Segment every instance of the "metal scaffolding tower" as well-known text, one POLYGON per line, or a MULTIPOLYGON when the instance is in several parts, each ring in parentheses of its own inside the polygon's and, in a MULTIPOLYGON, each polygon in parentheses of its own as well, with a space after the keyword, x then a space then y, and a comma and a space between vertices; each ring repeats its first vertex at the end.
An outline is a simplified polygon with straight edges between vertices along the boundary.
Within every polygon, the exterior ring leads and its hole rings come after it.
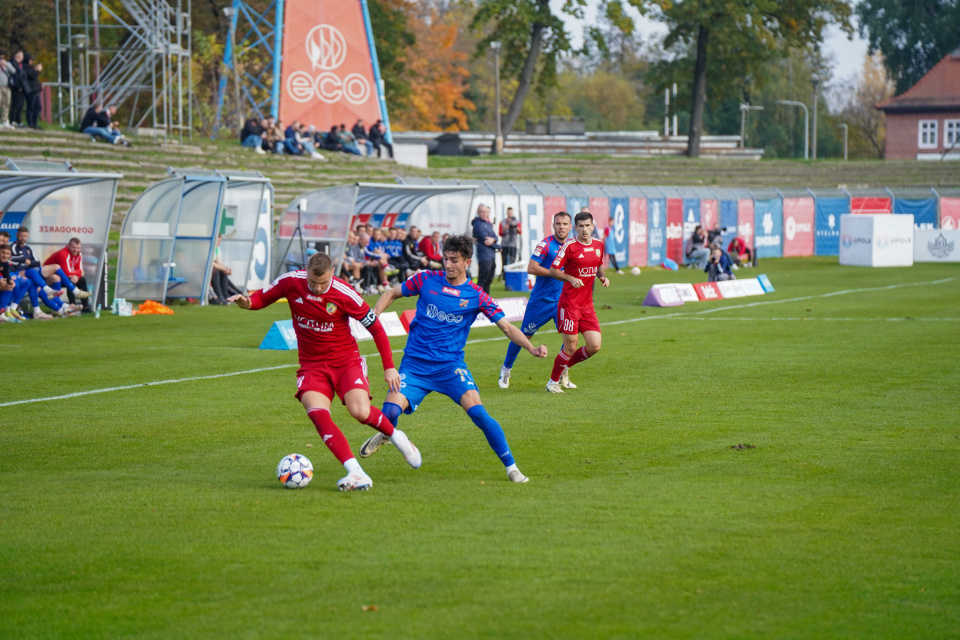
POLYGON ((231 23, 224 53, 224 65, 229 72, 221 75, 218 91, 218 107, 214 125, 214 136, 224 119, 228 125, 242 123, 248 111, 263 117, 270 115, 277 117, 279 112, 280 85, 282 50, 284 0, 273 0, 261 14, 242 0, 233 0, 232 7, 223 8, 231 23), (227 92, 228 74, 230 82, 234 83, 236 99, 232 100, 233 108, 229 111, 233 117, 229 119, 223 109, 227 92))
POLYGON ((128 128, 149 128, 165 136, 190 136, 192 129, 192 94, 190 0, 56 0, 58 66, 57 103, 54 116, 60 124, 79 122, 90 106, 116 104, 128 128))

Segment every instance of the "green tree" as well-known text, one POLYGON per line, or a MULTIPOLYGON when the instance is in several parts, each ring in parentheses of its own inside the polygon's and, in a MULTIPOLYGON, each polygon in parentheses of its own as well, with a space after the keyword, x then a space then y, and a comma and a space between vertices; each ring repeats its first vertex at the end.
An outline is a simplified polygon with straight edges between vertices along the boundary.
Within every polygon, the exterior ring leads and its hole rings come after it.
POLYGON ((895 82, 897 93, 902 93, 914 84, 945 56, 960 45, 960 4, 955 0, 861 0, 856 7, 860 33, 868 39, 870 52, 881 51, 885 57, 885 65, 895 82))
MULTIPOLYGON (((848 32, 852 31, 849 21, 850 7, 844 0, 795 0, 788 2, 773 0, 707 0, 679 2, 657 0, 658 14, 670 29, 663 43, 668 49, 679 45, 688 51, 693 63, 691 72, 688 156, 698 157, 704 122, 704 114, 709 82, 716 93, 724 94, 748 77, 760 77, 764 63, 783 56, 791 47, 800 47, 821 41, 824 27, 835 20, 848 32)), ((630 0, 631 4, 641 5, 647 0, 630 0)))

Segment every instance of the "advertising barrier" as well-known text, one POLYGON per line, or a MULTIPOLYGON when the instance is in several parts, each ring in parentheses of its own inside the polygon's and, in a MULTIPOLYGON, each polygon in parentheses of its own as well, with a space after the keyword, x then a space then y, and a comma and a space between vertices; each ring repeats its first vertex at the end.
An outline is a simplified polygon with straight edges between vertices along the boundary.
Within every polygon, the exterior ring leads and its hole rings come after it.
POLYGON ((914 223, 918 229, 936 229, 938 220, 937 209, 937 199, 931 195, 931 198, 917 199, 912 199, 897 197, 893 203, 893 214, 909 214, 914 216, 914 223))
POLYGON ((946 230, 951 230, 960 229, 960 197, 941 197, 940 202, 940 228, 946 230))
POLYGON ((840 233, 840 215, 851 214, 849 197, 842 197, 822 198, 818 197, 815 201, 816 216, 815 221, 815 254, 819 256, 830 256, 839 254, 840 233))
POLYGON ((756 235, 754 242, 758 258, 777 258, 783 256, 783 203, 780 198, 760 199, 754 201, 756 224, 756 235))
POLYGON ((648 220, 647 199, 638 197, 630 197, 628 201, 629 213, 629 264, 635 266, 646 266, 648 262, 648 220))
POLYGON ((737 230, 738 224, 738 209, 736 200, 719 200, 719 220, 720 224, 723 229, 722 238, 722 243, 725 250, 729 244, 738 234, 737 230))
POLYGON ((648 266, 658 266, 667 256, 667 227, 666 198, 647 198, 647 205, 649 235, 648 238, 648 266))
POLYGON ((913 241, 914 237, 914 220, 909 214, 895 215, 860 215, 849 214, 841 216, 841 234, 839 258, 840 265, 881 267, 892 266, 912 266, 914 257, 913 241))
POLYGON ((788 197, 783 199, 783 217, 784 221, 783 238, 783 257, 800 257, 814 255, 814 227, 815 209, 813 197, 788 197))
POLYGON ((666 256, 679 263, 682 263, 684 258, 683 252, 684 236, 684 204, 682 199, 678 198, 667 198, 666 203, 666 256))
POLYGON ((850 199, 851 214, 863 215, 888 214, 892 212, 892 201, 890 197, 867 196, 855 196, 850 199))
POLYGON ((960 230, 930 229, 921 229, 917 228, 914 235, 914 262, 960 262, 960 230))
POLYGON ((623 267, 629 264, 629 257, 631 240, 630 231, 629 198, 610 198, 609 203, 613 225, 609 232, 610 244, 614 251, 614 255, 619 265, 623 267))
POLYGON ((754 247, 754 230, 755 212, 754 201, 749 198, 740 198, 737 202, 738 219, 737 228, 738 236, 744 240, 745 244, 749 247, 754 247))

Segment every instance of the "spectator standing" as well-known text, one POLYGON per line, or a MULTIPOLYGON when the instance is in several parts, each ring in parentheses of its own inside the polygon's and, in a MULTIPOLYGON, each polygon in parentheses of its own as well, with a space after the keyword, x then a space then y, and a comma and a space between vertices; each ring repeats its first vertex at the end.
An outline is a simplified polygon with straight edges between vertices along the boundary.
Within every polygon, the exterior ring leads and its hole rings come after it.
POLYGON ((385 140, 385 133, 386 129, 381 120, 377 120, 370 128, 367 138, 372 148, 376 149, 378 157, 382 157, 381 147, 387 148, 390 159, 394 157, 392 144, 385 140))
POLYGON ((477 242, 476 251, 478 263, 478 279, 477 284, 488 296, 495 273, 495 262, 496 252, 502 247, 496 242, 497 238, 490 217, 490 208, 482 204, 478 206, 477 215, 472 222, 472 235, 477 242))
POLYGON ((11 65, 14 70, 14 78, 10 85, 11 91, 11 103, 9 115, 9 119, 12 126, 17 127, 22 126, 21 119, 21 114, 26 101, 27 81, 23 64, 24 54, 23 50, 17 50, 13 55, 13 59, 11 65))
POLYGON ((615 239, 613 232, 615 221, 614 217, 608 217, 608 225, 604 231, 604 250, 613 268, 617 274, 622 274, 624 273, 618 264, 616 257, 616 248, 615 239))
POLYGON ((373 155, 373 144, 371 143, 365 130, 362 118, 359 118, 352 129, 352 133, 357 142, 357 145, 363 144, 365 146, 366 154, 369 157, 373 155))
POLYGON ((707 240, 702 226, 697 225, 691 236, 686 243, 685 250, 686 264, 689 266, 695 266, 702 270, 706 268, 711 254, 710 250, 706 248, 707 240))
POLYGON ((522 226, 519 220, 514 217, 514 211, 512 207, 508 207, 506 211, 506 217, 499 225, 499 233, 501 240, 502 251, 501 255, 502 259, 501 280, 504 278, 505 269, 512 264, 518 259, 518 254, 522 232, 522 226))
POLYGON ((264 154, 263 145, 266 137, 266 133, 258 117, 252 117, 245 122, 239 136, 241 146, 251 148, 258 154, 264 154))
POLYGON ((17 77, 17 72, 13 65, 7 60, 5 54, 0 53, 0 128, 11 128, 9 118, 12 92, 11 88, 12 84, 17 77))
POLYGON ((41 109, 41 101, 40 96, 42 88, 42 84, 39 77, 43 68, 41 63, 37 61, 32 55, 27 54, 24 59, 24 72, 27 80, 26 87, 26 110, 27 126, 33 129, 39 129, 38 122, 41 109))

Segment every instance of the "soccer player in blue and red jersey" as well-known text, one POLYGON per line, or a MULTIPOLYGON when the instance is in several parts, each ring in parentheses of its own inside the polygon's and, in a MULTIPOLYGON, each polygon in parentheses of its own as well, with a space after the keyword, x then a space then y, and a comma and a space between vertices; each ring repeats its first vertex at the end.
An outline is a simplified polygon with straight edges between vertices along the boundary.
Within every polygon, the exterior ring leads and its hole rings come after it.
MULTIPOLYGON (((471 326, 479 313, 485 314, 512 341, 539 358, 547 357, 547 346, 534 347, 522 332, 505 319, 503 312, 489 295, 469 279, 467 273, 474 250, 474 240, 467 236, 449 236, 443 247, 444 271, 421 271, 400 285, 385 292, 375 306, 376 314, 383 313, 397 298, 418 295, 416 314, 411 324, 400 370, 400 389, 388 392, 382 412, 395 426, 401 413, 413 414, 428 394, 434 391, 444 394, 463 408, 474 423, 484 434, 489 444, 505 466, 510 481, 521 483, 528 480, 517 467, 501 427, 487 412, 482 404, 473 376, 464 361, 464 348, 471 326)), ((376 434, 361 446, 360 457, 369 457, 386 441, 376 434)))
MULTIPOLYGON (((558 212, 553 219, 554 234, 538 243, 528 264, 527 273, 536 276, 536 283, 530 296, 521 325, 522 331, 529 339, 545 324, 552 319, 556 322, 557 306, 563 283, 549 276, 549 270, 562 246, 567 241, 572 225, 571 215, 566 212, 558 212)), ((508 389, 512 368, 520 351, 520 346, 510 342, 498 381, 500 388, 508 389)), ((567 388, 577 388, 564 373, 560 383, 567 388)))
POLYGON ((349 318, 357 319, 372 335, 380 355, 388 388, 400 390, 400 376, 394 367, 390 345, 385 331, 368 305, 347 282, 335 277, 329 255, 317 253, 310 257, 306 270, 285 273, 263 290, 253 292, 250 296, 234 295, 227 300, 245 309, 261 309, 285 297, 289 305, 296 335, 300 367, 297 373, 297 398, 302 404, 325 444, 348 472, 337 484, 341 491, 370 489, 372 481, 356 460, 344 435, 330 417, 332 398, 337 395, 355 420, 372 427, 390 439, 413 468, 421 465, 421 454, 404 434, 371 405, 368 383, 356 342, 350 331, 349 318))
POLYGON ((609 281, 603 274, 604 242, 592 237, 594 226, 592 215, 586 211, 575 215, 576 239, 566 243, 558 253, 549 272, 550 276, 563 281, 562 291, 558 301, 556 325, 563 338, 563 347, 556 357, 551 377, 546 386, 547 390, 554 393, 563 393, 560 382, 562 375, 571 367, 596 354, 601 349, 601 329, 594 309, 593 294, 594 278, 598 279, 604 287, 609 287, 609 281), (578 333, 583 333, 585 345, 578 350, 578 333))

